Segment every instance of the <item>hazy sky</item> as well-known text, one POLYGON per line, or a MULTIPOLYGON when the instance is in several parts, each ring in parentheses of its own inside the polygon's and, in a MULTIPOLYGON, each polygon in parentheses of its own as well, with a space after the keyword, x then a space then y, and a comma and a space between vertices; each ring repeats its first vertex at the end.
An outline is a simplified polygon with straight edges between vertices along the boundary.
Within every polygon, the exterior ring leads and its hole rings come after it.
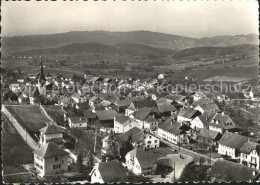
POLYGON ((146 1, 115 1, 110 0, 106 1, 82 1, 78 2, 62 1, 55 2, 47 1, 32 1, 28 2, 24 1, 2 1, 2 36, 41 34, 57 33, 71 31, 90 31, 94 30, 121 31, 146 30, 173 34, 194 37, 199 37, 230 34, 231 35, 241 34, 258 33, 258 4, 256 0, 235 0, 231 1, 227 0, 223 1, 219 0, 203 1, 164 1, 160 0, 156 2, 152 0, 146 1))

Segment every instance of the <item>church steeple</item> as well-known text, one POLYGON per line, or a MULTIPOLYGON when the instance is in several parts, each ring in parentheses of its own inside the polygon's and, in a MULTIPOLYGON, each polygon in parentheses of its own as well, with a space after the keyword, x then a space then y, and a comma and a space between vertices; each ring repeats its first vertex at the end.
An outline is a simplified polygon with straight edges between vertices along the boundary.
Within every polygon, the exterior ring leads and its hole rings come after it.
POLYGON ((41 65, 40 69, 41 67, 40 72, 38 82, 42 84, 42 85, 45 84, 46 80, 43 70, 42 56, 41 58, 40 56, 40 65, 41 65))

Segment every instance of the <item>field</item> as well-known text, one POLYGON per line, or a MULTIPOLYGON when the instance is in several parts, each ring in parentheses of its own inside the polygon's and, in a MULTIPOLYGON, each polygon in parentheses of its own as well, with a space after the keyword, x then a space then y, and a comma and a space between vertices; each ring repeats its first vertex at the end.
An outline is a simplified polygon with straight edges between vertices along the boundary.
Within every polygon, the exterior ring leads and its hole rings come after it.
MULTIPOLYGON (((33 160, 33 156, 32 149, 27 145, 19 134, 5 116, 5 115, 2 114, 2 124, 3 122, 2 129, 2 148, 3 156, 2 154, 3 165, 10 165, 22 163, 32 163, 33 160)), ((10 167, 6 170, 10 169, 12 167, 10 167)), ((7 172, 3 172, 5 173, 9 172, 8 171, 7 172)))
POLYGON ((20 123, 22 127, 32 132, 39 132, 39 128, 40 129, 46 126, 46 122, 47 123, 51 121, 42 113, 41 109, 37 106, 32 106, 28 105, 30 106, 6 106, 6 109, 8 109, 15 119, 20 123))
POLYGON ((210 78, 204 80, 204 81, 208 81, 212 82, 210 81, 223 82, 232 82, 237 83, 242 82, 246 82, 250 79, 248 78, 235 77, 219 76, 215 76, 210 78))

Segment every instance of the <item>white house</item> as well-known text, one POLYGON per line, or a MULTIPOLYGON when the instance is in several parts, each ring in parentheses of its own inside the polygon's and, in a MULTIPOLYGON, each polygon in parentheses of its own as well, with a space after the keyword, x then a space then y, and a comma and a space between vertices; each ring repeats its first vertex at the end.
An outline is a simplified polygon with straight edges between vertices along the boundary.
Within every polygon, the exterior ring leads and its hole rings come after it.
POLYGON ((45 127, 44 126, 41 130, 40 128, 40 138, 39 142, 41 146, 46 144, 51 140, 61 142, 59 141, 63 142, 62 141, 64 130, 62 130, 59 126, 55 125, 49 125, 45 127))
POLYGON ((202 92, 196 92, 194 95, 194 101, 196 101, 200 99, 207 98, 205 94, 202 92))
POLYGON ((136 148, 127 153, 125 157, 128 170, 132 171, 134 174, 139 175, 149 175, 154 174, 157 167, 157 156, 151 151, 146 151, 141 147, 137 148, 136 148))
POLYGON ((42 177, 45 176, 63 173, 67 171, 68 171, 68 153, 66 152, 62 149, 52 142, 48 142, 46 145, 39 147, 41 148, 33 152, 34 154, 34 168, 35 166, 37 173, 38 171, 38 175, 42 177))
POLYGON ((171 119, 167 119, 167 120, 160 124, 158 128, 158 133, 159 137, 160 137, 167 140, 168 141, 175 144, 182 143, 189 143, 189 132, 191 128, 185 124, 183 124, 171 119))
POLYGON ((229 132, 226 132, 222 137, 219 142, 218 148, 218 152, 219 154, 229 156, 234 159, 238 159, 240 156, 240 150, 244 144, 248 142, 250 138, 233 133, 229 132))
POLYGON ((158 128, 158 122, 154 117, 152 113, 152 109, 150 108, 145 107, 135 112, 131 115, 129 117, 133 119, 138 123, 138 127, 142 129, 155 130, 158 128))
POLYGON ((244 144, 240 150, 241 154, 240 155, 240 163, 252 168, 259 170, 260 170, 260 151, 259 144, 254 142, 248 141, 248 142, 244 144))
POLYGON ((86 118, 82 117, 69 117, 68 119, 68 123, 70 128, 77 127, 87 127, 88 123, 88 120, 86 118))
POLYGON ((226 130, 231 131, 236 131, 237 129, 237 127, 233 121, 230 117, 229 115, 224 114, 224 112, 220 113, 215 113, 215 114, 211 119, 210 123, 209 124, 209 129, 212 130, 220 132, 222 135, 226 130))
POLYGON ((192 108, 186 108, 188 109, 184 109, 179 112, 177 116, 177 121, 181 123, 184 122, 190 123, 194 118, 201 115, 201 111, 200 113, 199 111, 192 108))
POLYGON ((124 133, 131 129, 131 128, 139 126, 138 125, 138 123, 134 120, 126 116, 122 115, 115 117, 114 122, 114 129, 115 133, 124 133))
POLYGON ((202 115, 195 117, 191 122, 191 128, 202 128, 200 129, 204 128, 208 128, 208 126, 212 118, 215 114, 210 112, 205 111, 202 115))

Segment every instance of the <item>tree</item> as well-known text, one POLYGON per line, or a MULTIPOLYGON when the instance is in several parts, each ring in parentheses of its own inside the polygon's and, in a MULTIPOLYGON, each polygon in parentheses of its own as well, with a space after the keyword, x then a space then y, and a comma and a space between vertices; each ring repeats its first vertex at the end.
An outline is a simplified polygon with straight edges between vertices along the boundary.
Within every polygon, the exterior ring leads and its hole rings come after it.
POLYGON ((109 136, 108 139, 108 151, 107 149, 108 153, 108 157, 111 159, 113 159, 117 157, 118 155, 118 147, 116 141, 115 135, 114 132, 111 131, 109 136))
POLYGON ((84 172, 83 171, 83 157, 81 153, 79 153, 77 157, 77 171, 80 173, 84 172))
POLYGON ((92 153, 89 151, 87 155, 87 161, 88 159, 87 163, 89 168, 92 169, 94 165, 94 161, 92 153))
POLYGON ((129 151, 133 150, 133 145, 131 144, 132 140, 131 134, 128 138, 128 139, 124 144, 122 150, 120 150, 120 151, 121 158, 125 158, 124 157, 129 151))

